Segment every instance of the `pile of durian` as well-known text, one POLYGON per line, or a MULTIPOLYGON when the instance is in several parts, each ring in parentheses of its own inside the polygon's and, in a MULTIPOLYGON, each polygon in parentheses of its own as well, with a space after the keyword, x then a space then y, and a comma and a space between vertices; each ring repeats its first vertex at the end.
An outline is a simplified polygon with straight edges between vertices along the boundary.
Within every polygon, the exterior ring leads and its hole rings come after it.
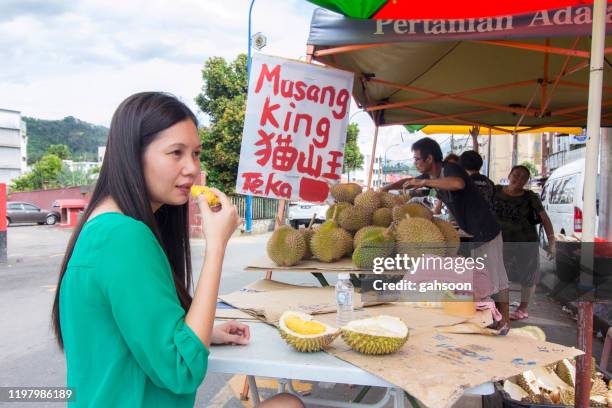
MULTIPOLYGON (((574 406, 576 379, 576 369, 574 360, 565 359, 551 366, 529 370, 514 378, 505 381, 503 387, 506 392, 512 399, 526 403, 574 406)), ((603 374, 598 372, 593 367, 590 396, 590 407, 612 408, 612 381, 606 384, 603 374)), ((595 367, 595 361, 592 366, 595 367)))
POLYGON ((409 335, 408 327, 402 320, 396 317, 384 315, 351 321, 341 328, 335 328, 315 319, 310 315, 297 311, 285 311, 279 319, 279 331, 282 338, 298 352, 315 352, 320 351, 329 346, 334 341, 336 337, 341 336, 344 342, 353 350, 360 353, 370 355, 382 355, 396 352, 407 342, 409 335))
POLYGON ((392 257, 397 253, 417 257, 423 254, 446 256, 456 255, 460 241, 459 235, 453 225, 445 221, 434 218, 431 210, 425 206, 418 203, 406 203, 410 197, 403 195, 395 195, 385 192, 363 191, 359 185, 354 183, 344 183, 332 186, 331 194, 335 201, 329 208, 326 215, 327 221, 317 228, 295 229, 286 225, 276 229, 267 244, 267 255, 279 266, 293 266, 304 260, 315 258, 322 262, 335 262, 345 257, 352 257, 353 264, 359 269, 371 269, 374 259, 378 257, 392 257))

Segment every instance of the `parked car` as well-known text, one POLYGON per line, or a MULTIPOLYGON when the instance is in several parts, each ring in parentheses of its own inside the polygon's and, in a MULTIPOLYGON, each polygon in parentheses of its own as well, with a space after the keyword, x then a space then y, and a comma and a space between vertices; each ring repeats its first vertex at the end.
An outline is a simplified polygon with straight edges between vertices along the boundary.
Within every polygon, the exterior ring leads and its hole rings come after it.
POLYGON ((42 209, 30 203, 22 202, 7 202, 7 224, 10 225, 20 223, 33 223, 53 225, 60 220, 60 213, 56 211, 50 210, 42 209))
POLYGON ((326 212, 329 206, 325 204, 321 204, 305 202, 289 202, 288 217, 291 226, 297 229, 301 225, 308 226, 313 215, 316 214, 315 223, 323 223, 326 219, 326 212))
MULTIPOLYGON (((545 210, 546 210, 552 223, 555 234, 564 234, 570 236, 574 234, 580 235, 582 231, 583 213, 583 202, 584 172, 585 160, 581 159, 570 163, 559 168, 554 171, 545 183, 540 196, 545 210)), ((547 245, 545 232, 540 224, 539 236, 541 245, 547 245)), ((599 184, 597 181, 596 201, 598 210, 600 197, 599 184)))

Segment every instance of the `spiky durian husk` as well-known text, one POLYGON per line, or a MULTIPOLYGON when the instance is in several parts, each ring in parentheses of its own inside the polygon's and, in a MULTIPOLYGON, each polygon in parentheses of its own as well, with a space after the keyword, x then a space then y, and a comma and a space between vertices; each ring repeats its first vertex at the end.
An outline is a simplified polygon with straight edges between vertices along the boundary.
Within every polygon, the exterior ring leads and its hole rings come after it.
POLYGON ((597 395, 591 394, 590 397, 590 405, 591 407, 602 408, 607 408, 608 404, 606 396, 601 395, 597 395))
POLYGON ((302 258, 304 260, 310 259, 312 256, 312 252, 310 246, 310 241, 315 231, 313 228, 307 228, 303 229, 298 230, 302 235, 304 239, 305 243, 305 252, 302 258))
POLYGON ((397 196, 387 192, 380 192, 379 194, 380 200, 380 204, 381 208, 393 208, 396 204, 397 206, 397 196))
POLYGON ((373 214, 372 219, 372 224, 376 226, 387 227, 390 225, 393 220, 392 217, 392 210, 389 208, 383 207, 385 208, 380 208, 376 210, 373 214))
POLYGON ((342 183, 334 185, 330 188, 330 192, 333 198, 338 202, 345 202, 353 204, 355 197, 362 192, 362 187, 355 183, 342 183))
POLYGON ((540 389, 538 385, 537 380, 535 376, 532 371, 526 371, 516 377, 517 384, 526 392, 531 396, 534 396, 540 394, 540 389))
POLYGON ((551 398, 548 394, 543 393, 543 394, 530 395, 522 399, 521 402, 532 404, 552 405, 554 403, 553 402, 551 398))
POLYGON ((352 236, 346 231, 340 228, 332 221, 328 221, 317 229, 313 235, 310 242, 313 255, 322 262, 335 262, 343 257, 352 250, 352 236))
POLYGON ((380 193, 372 190, 367 191, 363 192, 356 196, 354 202, 355 206, 363 208, 371 214, 380 207, 381 201, 380 197, 380 193))
POLYGON ((279 329, 280 335, 287 343, 298 351, 303 352, 316 352, 321 350, 330 345, 334 340, 337 337, 338 333, 332 334, 325 334, 321 336, 314 338, 308 338, 300 337, 285 331, 279 329))
POLYGON ((370 224, 372 220, 372 214, 366 209, 361 207, 355 206, 350 206, 342 211, 338 217, 338 222, 339 226, 348 231, 357 231, 362 228, 370 224))
POLYGON ((605 382, 602 378, 591 379, 591 392, 589 392, 593 395, 596 395, 607 396, 608 391, 608 387, 605 382))
POLYGON ((285 225, 275 230, 267 244, 267 252, 269 257, 279 266, 291 266, 297 264, 302 258, 306 250, 306 243, 301 233, 289 226, 285 225))
POLYGON ((445 238, 433 222, 423 218, 413 217, 415 218, 407 218, 401 221, 396 225, 395 232, 397 243, 397 252, 401 254, 405 254, 416 257, 425 254, 444 256, 446 252, 444 246, 445 238))
POLYGON ((406 342, 409 336, 407 335, 401 338, 397 337, 391 337, 377 336, 355 332, 351 330, 341 329, 341 334, 344 341, 354 350, 363 354, 372 355, 380 355, 393 353, 399 350, 406 342))
POLYGON ((406 209, 408 213, 411 217, 416 217, 428 219, 428 220, 432 220, 433 216, 433 212, 428 208, 422 204, 413 202, 406 204, 406 209))
POLYGON ((355 248, 352 257, 353 262, 359 269, 372 269, 375 259, 380 257, 385 258, 393 255, 395 251, 395 241, 389 232, 385 230, 381 231, 373 231, 365 235, 359 246, 355 248))
POLYGON ((460 237, 458 232, 454 226, 450 223, 441 219, 433 218, 433 222, 443 235, 445 240, 446 252, 446 256, 454 256, 457 254, 460 244, 460 237))
POLYGON ((567 358, 557 363, 555 370, 556 373, 564 382, 573 387, 575 387, 576 377, 576 372, 575 368, 567 358))
POLYGON ((353 238, 353 247, 356 248, 358 247, 361 241, 365 235, 370 233, 372 231, 383 231, 386 229, 385 228, 371 225, 373 226, 368 226, 364 227, 357 231, 353 238))
POLYGON ((571 389, 567 390, 562 390, 560 394, 560 404, 563 405, 570 406, 574 406, 575 402, 575 393, 574 389, 571 389))
POLYGON ((327 210, 326 213, 326 220, 330 220, 333 218, 335 210, 337 212, 336 217, 339 217, 344 210, 351 207, 352 206, 350 203, 346 202, 340 202, 332 204, 327 210))

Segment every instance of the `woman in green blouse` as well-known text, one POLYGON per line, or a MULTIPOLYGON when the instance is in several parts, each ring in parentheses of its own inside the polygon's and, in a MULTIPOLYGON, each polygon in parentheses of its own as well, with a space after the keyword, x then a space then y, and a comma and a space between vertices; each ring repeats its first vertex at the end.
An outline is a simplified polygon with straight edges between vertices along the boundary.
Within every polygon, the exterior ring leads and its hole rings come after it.
MULTIPOLYGON (((220 211, 213 212, 201 197, 198 204, 202 213, 202 227, 206 243, 203 266, 192 298, 192 275, 188 227, 188 203, 191 186, 199 176, 201 143, 197 132, 195 116, 181 101, 164 93, 146 92, 130 96, 119 106, 112 119, 104 161, 91 200, 71 238, 61 269, 52 314, 52 323, 59 345, 65 352, 67 364, 67 385, 75 389, 75 407, 193 407, 197 389, 205 377, 210 344, 247 344, 250 337, 248 326, 234 321, 213 327, 223 259, 228 240, 240 222, 236 209, 224 194, 214 189, 222 204, 220 211)), ((298 397, 282 394, 261 403, 266 407, 304 407, 298 397)))

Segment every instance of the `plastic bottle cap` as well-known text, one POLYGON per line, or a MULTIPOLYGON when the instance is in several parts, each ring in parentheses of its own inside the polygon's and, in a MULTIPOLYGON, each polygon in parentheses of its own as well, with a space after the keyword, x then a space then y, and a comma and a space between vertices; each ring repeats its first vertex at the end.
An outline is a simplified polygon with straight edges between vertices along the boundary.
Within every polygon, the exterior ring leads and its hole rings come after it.
POLYGON ((350 280, 350 274, 348 273, 339 273, 338 275, 338 279, 341 280, 350 280))

